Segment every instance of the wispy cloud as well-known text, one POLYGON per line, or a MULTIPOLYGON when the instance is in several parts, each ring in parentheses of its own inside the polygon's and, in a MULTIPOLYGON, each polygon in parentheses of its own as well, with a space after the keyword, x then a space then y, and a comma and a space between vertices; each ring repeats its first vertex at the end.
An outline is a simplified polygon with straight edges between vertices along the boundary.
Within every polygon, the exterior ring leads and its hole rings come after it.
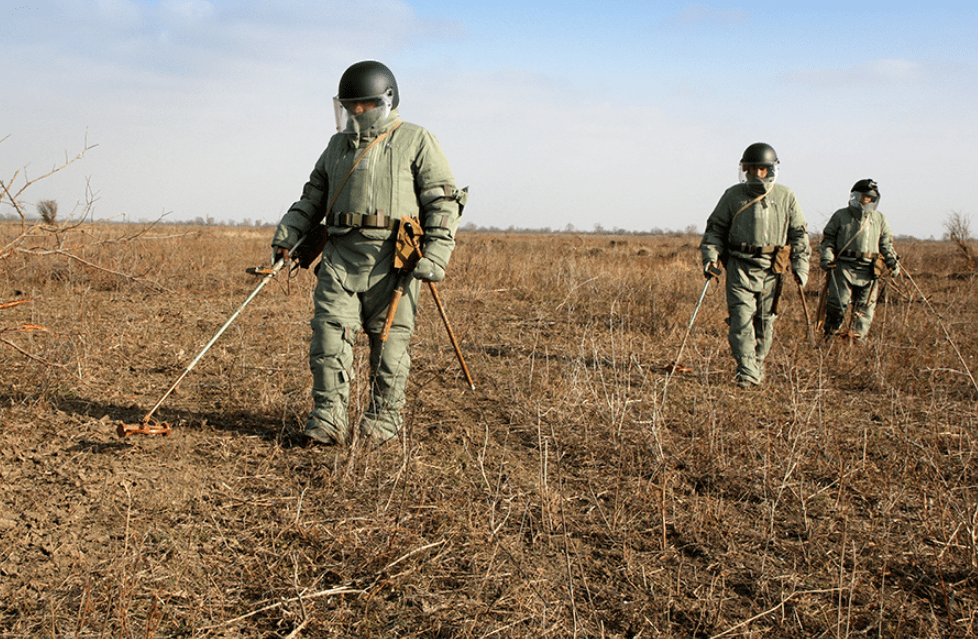
POLYGON ((162 13, 168 21, 176 21, 182 25, 195 26, 203 22, 214 14, 215 10, 213 3, 204 0, 165 0, 161 4, 162 13))
POLYGON ((912 84, 916 84, 926 78, 928 69, 922 64, 902 58, 898 59, 881 59, 850 67, 830 69, 800 69, 786 75, 785 80, 820 87, 836 88, 840 87, 871 86, 877 87, 912 84))
POLYGON ((245 64, 307 66, 337 60, 339 64, 361 55, 388 55, 432 43, 458 40, 465 31, 460 23, 433 16, 421 16, 406 0, 281 0, 272 4, 261 0, 241 0, 232 3, 209 0, 161 0, 157 3, 132 0, 60 0, 56 6, 15 13, 7 25, 0 23, 0 34, 6 28, 21 41, 0 40, 0 56, 17 55, 25 46, 49 59, 48 65, 56 68, 58 59, 84 59, 100 65, 111 65, 135 74, 136 70, 187 78, 210 78, 238 62, 245 64), (366 32, 384 37, 364 37, 366 32))
MULTIPOLYGON (((330 101, 342 71, 354 61, 369 58, 385 61, 399 78, 403 119, 427 126, 441 140, 459 182, 472 185, 473 198, 465 216, 476 224, 590 228, 597 220, 607 228, 681 228, 703 220, 728 182, 736 179, 736 160, 746 144, 764 138, 783 154, 785 180, 797 191, 812 221, 835 210, 855 178, 870 175, 888 185, 888 211, 894 229, 926 236, 930 217, 917 212, 970 211, 978 201, 969 141, 976 137, 974 56, 964 43, 974 30, 974 15, 955 14, 953 24, 930 11, 884 14, 866 38, 853 38, 844 28, 856 14, 771 5, 719 4, 706 0, 688 0, 652 11, 635 3, 569 3, 569 19, 548 24, 547 38, 536 37, 504 7, 391 0, 53 0, 0 9, 0 55, 5 91, 0 131, 0 174, 57 163, 82 135, 99 147, 80 165, 45 182, 44 198, 73 202, 90 184, 100 195, 98 215, 155 216, 165 209, 177 218, 244 216, 276 221, 294 199, 334 128, 330 101), (959 188, 935 193, 913 175, 918 160, 940 163, 959 188), (738 53, 760 33, 773 56, 743 81, 747 61, 738 53), (682 189, 688 166, 696 166, 707 188, 682 189), (762 116, 738 105, 752 104, 759 90, 771 106, 762 116), (856 87, 871 87, 866 99, 846 100, 856 87), (646 185, 632 190, 594 187, 620 183, 646 185), (619 86, 638 87, 636 99, 621 96, 619 86), (512 184, 529 184, 514 201, 512 184)), ((532 17, 546 15, 544 3, 530 1, 532 17)))
POLYGON ((747 21, 751 17, 748 13, 738 8, 716 8, 698 4, 692 4, 685 7, 681 12, 667 18, 666 22, 688 25, 723 25, 747 21))

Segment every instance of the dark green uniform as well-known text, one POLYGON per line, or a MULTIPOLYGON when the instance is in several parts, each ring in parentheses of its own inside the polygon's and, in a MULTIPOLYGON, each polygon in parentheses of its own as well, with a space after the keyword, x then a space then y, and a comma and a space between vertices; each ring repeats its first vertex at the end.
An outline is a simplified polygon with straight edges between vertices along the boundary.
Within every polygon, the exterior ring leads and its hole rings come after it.
POLYGON ((898 260, 893 244, 893 235, 884 214, 876 210, 864 210, 858 206, 851 205, 835 212, 824 229, 820 250, 822 267, 828 269, 829 284, 826 311, 825 330, 827 335, 837 332, 842 326, 846 311, 851 302, 854 306, 851 325, 853 333, 859 337, 866 337, 874 316, 878 288, 873 263, 880 254, 889 268, 896 267, 898 260))
POLYGON ((397 224, 402 215, 420 218, 424 230, 423 255, 443 269, 448 265, 465 193, 459 191, 441 147, 433 135, 417 125, 402 123, 368 152, 336 194, 357 158, 376 137, 392 130, 399 118, 395 108, 386 119, 365 133, 343 132, 333 136, 306 183, 302 196, 284 216, 274 236, 273 246, 289 248, 311 227, 311 220, 336 197, 325 223, 330 237, 325 247, 314 299, 313 335, 310 351, 315 407, 308 417, 305 434, 323 442, 345 442, 350 436, 347 412, 353 368, 352 344, 361 327, 370 335, 370 366, 375 376, 369 405, 360 424, 363 434, 380 441, 395 436, 403 423, 400 412, 405 403, 405 388, 410 366, 408 345, 414 326, 420 282, 413 278, 399 305, 387 342, 378 340, 398 278, 392 270, 397 224))
POLYGON ((729 317, 729 341, 737 366, 736 378, 740 381, 759 385, 764 378, 764 360, 772 345, 774 316, 771 309, 777 276, 772 268, 774 253, 780 246, 791 246, 791 271, 805 283, 808 277, 810 248, 805 218, 792 190, 767 179, 751 179, 726 190, 708 219, 701 245, 703 265, 725 261, 726 271, 726 295, 729 317))

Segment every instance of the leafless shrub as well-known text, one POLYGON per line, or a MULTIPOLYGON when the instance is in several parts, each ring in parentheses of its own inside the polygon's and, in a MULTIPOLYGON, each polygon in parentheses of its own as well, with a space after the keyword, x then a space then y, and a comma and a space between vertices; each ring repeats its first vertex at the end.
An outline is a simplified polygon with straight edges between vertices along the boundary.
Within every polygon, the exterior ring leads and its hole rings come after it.
POLYGON ((965 259, 969 267, 974 267, 976 262, 975 255, 973 249, 973 239, 971 234, 970 225, 971 221, 970 216, 962 214, 959 212, 951 212, 947 217, 944 222, 945 233, 943 235, 943 240, 952 242, 959 250, 965 259))
MULTIPOLYGON (((131 273, 132 263, 109 267, 105 257, 111 254, 110 247, 130 243, 152 227, 142 226, 134 233, 127 229, 125 233, 107 237, 96 233, 90 219, 96 197, 88 184, 83 205, 62 221, 58 221, 58 203, 53 200, 40 200, 36 206, 40 219, 29 217, 26 212, 25 196, 28 190, 43 180, 67 168, 83 158, 95 145, 89 145, 86 139, 83 150, 73 157, 66 156, 64 162, 39 177, 28 177, 27 167, 17 170, 10 179, 0 179, 0 203, 13 209, 20 222, 0 223, 3 227, 0 233, 0 267, 4 267, 13 256, 19 256, 30 262, 46 261, 45 268, 49 278, 77 286, 84 277, 71 271, 71 265, 81 266, 83 270, 99 272, 125 281, 138 282, 151 288, 159 288, 158 284, 139 274, 131 273)), ((0 341, 25 356, 49 364, 53 362, 36 357, 4 336, 13 333, 32 334, 49 329, 32 321, 13 324, 0 324, 0 341)), ((19 306, 24 300, 6 302, 0 297, 0 310, 19 306)))
POLYGON ((57 222, 56 217, 57 219, 58 206, 56 201, 52 200, 43 200, 38 203, 37 207, 39 214, 44 222, 49 225, 55 225, 57 222))

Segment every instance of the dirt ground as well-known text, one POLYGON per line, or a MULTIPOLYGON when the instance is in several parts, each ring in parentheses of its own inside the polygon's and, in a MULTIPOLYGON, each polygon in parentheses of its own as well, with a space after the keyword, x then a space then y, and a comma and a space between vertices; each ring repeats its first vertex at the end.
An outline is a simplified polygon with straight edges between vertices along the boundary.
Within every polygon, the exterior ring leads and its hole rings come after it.
MULTIPOLYGON (((117 436, 119 425, 136 425, 259 281, 244 270, 267 262, 269 229, 161 226, 137 233, 126 226, 96 225, 74 229, 63 253, 13 253, 0 262, 0 306, 0 331, 0 637, 203 637, 226 638, 365 637, 975 637, 978 633, 978 489, 975 358, 978 345, 974 269, 949 243, 907 241, 897 247, 911 276, 888 283, 867 343, 809 344, 798 290, 789 284, 764 387, 745 391, 733 385, 722 289, 710 287, 674 374, 669 376, 701 288, 696 237, 463 234, 441 294, 477 388, 469 391, 429 295, 422 296, 403 437, 382 447, 304 447, 295 435, 311 402, 307 355, 313 277, 306 271, 272 281, 155 413, 173 434, 117 436)), ((369 374, 360 336, 352 417, 362 411, 369 374)), ((822 276, 815 270, 805 295, 814 313, 822 276)), ((19 229, 0 225, 6 239, 19 229)))

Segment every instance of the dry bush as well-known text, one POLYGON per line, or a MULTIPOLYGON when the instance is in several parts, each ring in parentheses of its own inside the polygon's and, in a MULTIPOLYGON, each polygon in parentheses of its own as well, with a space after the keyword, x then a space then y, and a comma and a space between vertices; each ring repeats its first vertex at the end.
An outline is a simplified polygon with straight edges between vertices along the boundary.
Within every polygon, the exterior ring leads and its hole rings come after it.
MULTIPOLYGON (((171 437, 116 438, 118 422, 136 422, 258 282, 243 270, 268 258, 268 232, 160 226, 104 256, 118 265, 137 258, 158 288, 70 266, 62 279, 35 262, 4 272, 0 300, 30 288, 34 301, 9 310, 17 322, 45 316, 51 331, 30 336, 31 349, 60 368, 0 351, 5 373, 0 391, 0 575, 0 627, 8 636, 219 637, 737 637, 974 636, 978 593, 978 534, 975 391, 947 336, 970 363, 976 350, 974 285, 951 277, 953 246, 919 241, 898 246, 905 267, 928 297, 928 307, 905 278, 887 285, 867 346, 834 341, 817 351, 807 341, 796 290, 789 288, 763 390, 744 391, 733 385, 721 288, 709 289, 681 362, 662 404, 664 382, 703 284, 695 238, 463 234, 441 293, 478 388, 468 392, 434 307, 424 292, 416 337, 405 437, 378 450, 295 447, 292 436, 309 407, 308 340, 312 277, 307 271, 267 287, 159 412, 177 428, 171 437)), ((362 399, 367 377, 361 338, 356 385, 362 399)), ((820 278, 814 276, 807 294, 814 301, 820 278)))
POLYGON ((949 241, 955 245, 959 249, 969 268, 974 268, 976 260, 972 247, 973 241, 970 226, 970 217, 957 212, 953 212, 949 214, 944 223, 945 232, 944 237, 945 241, 949 241))
MULTIPOLYGON (((84 149, 73 158, 66 157, 64 162, 38 177, 30 178, 26 167, 17 171, 8 179, 0 179, 0 211, 13 210, 15 222, 0 222, 0 273, 16 284, 7 295, 0 295, 0 311, 33 302, 35 293, 32 287, 42 280, 60 281, 76 290, 82 286, 114 287, 120 281, 137 282, 145 286, 159 288, 157 284, 145 276, 146 272, 135 274, 131 271, 139 256, 133 253, 133 241, 149 229, 138 230, 133 234, 131 228, 119 227, 120 233, 106 233, 114 225, 93 225, 89 223, 96 197, 88 185, 83 204, 62 221, 57 220, 58 206, 55 200, 41 200, 36 204, 40 219, 30 218, 26 212, 26 194, 40 182, 78 162, 92 147, 86 142, 84 149), (125 257, 118 259, 120 248, 125 252, 125 257)), ((32 322, 15 324, 0 323, 0 335, 31 334, 48 329, 38 321, 47 321, 42 317, 34 317, 32 322)), ((63 366, 55 361, 39 359, 37 355, 6 337, 0 337, 0 342, 28 358, 38 360, 50 367, 63 366)), ((158 263, 152 263, 146 271, 157 267, 158 263)))
POLYGON ((38 212, 45 224, 54 225, 57 223, 57 211, 58 209, 57 202, 53 200, 43 200, 38 203, 38 212))

